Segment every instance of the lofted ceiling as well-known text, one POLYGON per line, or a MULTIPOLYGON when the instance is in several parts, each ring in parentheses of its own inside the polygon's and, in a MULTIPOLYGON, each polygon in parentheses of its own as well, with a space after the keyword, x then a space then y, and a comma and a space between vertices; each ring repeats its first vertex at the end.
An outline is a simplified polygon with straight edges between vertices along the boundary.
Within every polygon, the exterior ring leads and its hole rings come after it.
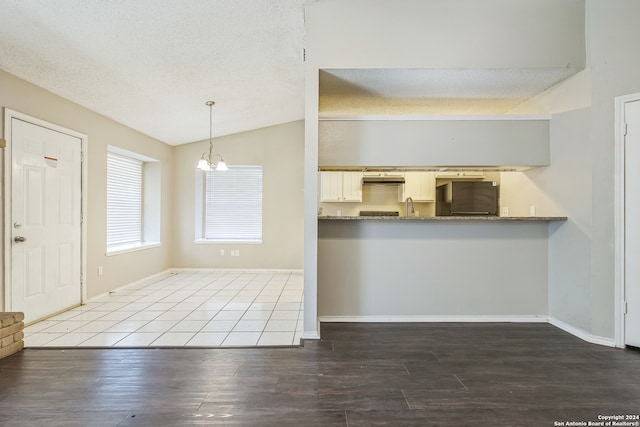
POLYGON ((209 137, 209 109, 204 102, 215 100, 213 126, 214 137, 302 119, 304 115, 304 73, 303 66, 304 0, 1 0, 0 5, 0 68, 10 73, 141 132, 173 145, 205 139, 209 137))
MULTIPOLYGON (((304 4, 315 0, 21 0, 0 0, 0 68, 10 73, 132 128, 172 145, 202 140, 209 137, 209 111, 205 101, 214 100, 213 135, 218 136, 304 119, 304 4)), ((399 69, 339 70, 322 70, 320 78, 320 111, 322 115, 357 114, 503 114, 522 102, 568 77, 577 70, 571 69, 452 70, 442 69, 399 69)))

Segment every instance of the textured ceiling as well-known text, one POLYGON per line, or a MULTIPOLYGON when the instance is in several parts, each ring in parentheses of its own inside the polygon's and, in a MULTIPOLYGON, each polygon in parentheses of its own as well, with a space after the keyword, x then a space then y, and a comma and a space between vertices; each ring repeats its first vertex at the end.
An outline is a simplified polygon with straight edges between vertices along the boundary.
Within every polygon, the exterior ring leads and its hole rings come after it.
POLYGON ((112 119, 170 144, 179 144, 209 138, 209 111, 205 101, 214 99, 214 135, 223 135, 301 119, 304 115, 303 35, 304 31, 303 0, 37 0, 0 0, 0 68, 112 119))
POLYGON ((325 116, 375 114, 382 115, 428 115, 505 114, 523 102, 574 74, 577 70, 569 68, 528 68, 523 69, 327 69, 320 72, 320 113, 325 116))
MULTIPOLYGON (((205 101, 214 100, 213 133, 218 136, 304 119, 304 5, 311 0, 0 0, 0 68, 132 128, 173 145, 208 139, 209 111, 205 101)), ((572 74, 575 70, 562 69, 490 70, 428 70, 386 69, 382 70, 326 70, 321 73, 320 110, 322 115, 343 114, 502 114, 529 98, 572 74)))

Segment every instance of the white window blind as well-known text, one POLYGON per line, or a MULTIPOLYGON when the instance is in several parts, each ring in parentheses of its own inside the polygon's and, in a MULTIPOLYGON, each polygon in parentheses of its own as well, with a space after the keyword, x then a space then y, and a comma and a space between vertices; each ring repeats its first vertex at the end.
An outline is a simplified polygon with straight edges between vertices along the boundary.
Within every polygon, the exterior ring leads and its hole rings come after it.
POLYGON ((205 183, 205 213, 204 238, 210 240, 248 242, 262 242, 262 166, 230 166, 228 171, 214 171, 206 172, 205 183))
POLYGON ((142 239, 142 186, 143 182, 142 175, 143 162, 141 160, 125 156, 112 152, 108 152, 107 167, 107 247, 111 248, 139 244, 142 239))

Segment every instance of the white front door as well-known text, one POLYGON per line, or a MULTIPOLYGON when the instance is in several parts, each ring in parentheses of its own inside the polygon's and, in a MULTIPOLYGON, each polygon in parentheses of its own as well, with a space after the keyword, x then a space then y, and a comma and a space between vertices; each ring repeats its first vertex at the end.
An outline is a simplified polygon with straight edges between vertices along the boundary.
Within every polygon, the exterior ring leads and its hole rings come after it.
POLYGON ((626 313, 624 318, 625 344, 640 348, 640 100, 624 103, 624 117, 626 125, 625 146, 625 231, 625 274, 624 285, 625 289, 626 313))
POLYGON ((32 322, 81 303, 81 251, 82 139, 42 125, 34 124, 19 118, 11 117, 11 208, 9 228, 11 266, 10 275, 10 310, 25 312, 25 322, 32 322))

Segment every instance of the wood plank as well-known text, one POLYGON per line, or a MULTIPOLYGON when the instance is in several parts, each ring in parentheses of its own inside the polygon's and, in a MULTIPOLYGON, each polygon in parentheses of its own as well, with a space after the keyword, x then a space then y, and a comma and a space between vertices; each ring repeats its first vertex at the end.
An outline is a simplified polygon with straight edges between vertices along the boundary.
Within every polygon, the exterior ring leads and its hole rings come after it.
POLYGON ((174 349, 27 349, 0 361, 0 425, 84 425, 125 426, 148 425, 264 425, 283 426, 306 425, 332 426, 415 425, 487 425, 540 426, 568 420, 597 421, 597 414, 638 414, 640 406, 640 352, 590 345, 548 324, 322 324, 322 341, 306 341, 303 348, 174 349))

